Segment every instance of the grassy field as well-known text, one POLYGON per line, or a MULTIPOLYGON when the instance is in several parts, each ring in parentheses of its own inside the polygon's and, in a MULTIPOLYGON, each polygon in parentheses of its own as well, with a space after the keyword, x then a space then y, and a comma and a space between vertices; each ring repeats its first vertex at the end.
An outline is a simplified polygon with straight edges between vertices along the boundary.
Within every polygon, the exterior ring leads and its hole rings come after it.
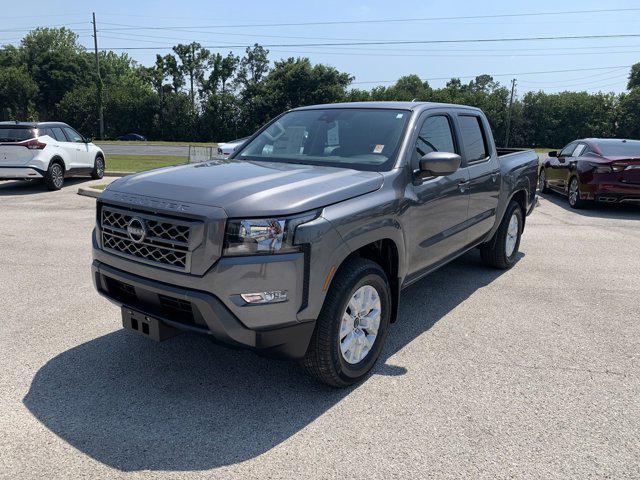
POLYGON ((182 156, 168 156, 146 155, 108 155, 106 163, 106 171, 129 172, 137 172, 162 167, 187 163, 188 159, 182 156))
POLYGON ((102 145, 122 145, 145 146, 184 146, 188 147, 189 145, 198 146, 207 146, 216 147, 218 143, 214 142, 190 142, 178 141, 174 142, 168 141, 129 141, 107 140, 96 140, 94 143, 99 146, 102 145))

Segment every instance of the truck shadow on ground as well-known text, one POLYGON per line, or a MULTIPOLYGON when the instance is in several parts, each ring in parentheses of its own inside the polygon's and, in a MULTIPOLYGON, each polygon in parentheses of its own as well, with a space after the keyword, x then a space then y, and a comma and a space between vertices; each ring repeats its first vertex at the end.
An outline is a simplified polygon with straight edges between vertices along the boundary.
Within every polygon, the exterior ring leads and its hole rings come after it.
MULTIPOLYGON (((104 464, 122 471, 155 470, 191 471, 209 469, 245 461, 266 452, 292 436, 339 402, 358 386, 335 391, 310 379, 295 363, 262 358, 250 352, 227 349, 200 337, 183 335, 161 344, 153 343, 131 332, 119 330, 68 350, 52 359, 38 371, 23 402, 33 415, 50 430, 79 450, 104 464)), ((477 251, 473 251, 405 290, 402 295, 400 320, 392 326, 386 347, 372 375, 404 375, 406 367, 385 365, 386 360, 425 332, 478 289, 490 283, 504 272, 482 267, 477 251)), ((70 319, 70 325, 81 319, 70 319)))
POLYGON ((586 217, 597 218, 622 219, 620 220, 633 219, 640 220, 640 205, 621 204, 617 205, 598 203, 594 203, 586 208, 580 209, 575 209, 570 206, 568 202, 567 197, 555 192, 548 192, 540 195, 543 199, 577 215, 586 217))
MULTIPOLYGON (((18 180, 16 181, 6 181, 0 182, 0 197, 5 196, 11 196, 32 195, 45 192, 54 195, 59 192, 53 191, 49 191, 46 187, 43 182, 34 180, 18 180)), ((65 179, 62 190, 73 188, 79 186, 80 184, 93 181, 93 179, 81 177, 71 177, 65 179)))

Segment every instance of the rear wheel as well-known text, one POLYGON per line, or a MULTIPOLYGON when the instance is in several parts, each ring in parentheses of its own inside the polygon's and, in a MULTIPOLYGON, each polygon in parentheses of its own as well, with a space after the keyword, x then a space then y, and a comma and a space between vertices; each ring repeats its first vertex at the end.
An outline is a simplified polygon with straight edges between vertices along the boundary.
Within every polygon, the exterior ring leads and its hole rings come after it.
POLYGON ((105 167, 105 162, 103 157, 101 156, 97 156, 94 163, 94 167, 91 173, 91 178, 94 179, 102 179, 104 175, 105 167))
POLYGON ((377 263, 357 256, 346 261, 338 271, 327 296, 307 351, 301 362, 306 371, 322 382, 335 387, 343 387, 354 383, 364 378, 372 368, 379 356, 387 335, 390 318, 391 301, 390 288, 385 273, 377 263))
POLYGON ((575 176, 571 178, 569 185, 568 198, 569 204, 572 208, 577 209, 585 208, 588 204, 588 202, 581 199, 580 197, 579 180, 575 176))
POLYGON ((51 162, 49 167, 44 177, 44 182, 46 186, 49 190, 60 190, 64 183, 64 170, 60 163, 56 162, 51 162))
POLYGON ((524 219, 522 210, 519 204, 512 200, 508 206, 507 210, 499 227, 490 241, 481 245, 480 250, 483 263, 488 266, 501 269, 509 269, 515 264, 517 257, 523 226, 524 219))

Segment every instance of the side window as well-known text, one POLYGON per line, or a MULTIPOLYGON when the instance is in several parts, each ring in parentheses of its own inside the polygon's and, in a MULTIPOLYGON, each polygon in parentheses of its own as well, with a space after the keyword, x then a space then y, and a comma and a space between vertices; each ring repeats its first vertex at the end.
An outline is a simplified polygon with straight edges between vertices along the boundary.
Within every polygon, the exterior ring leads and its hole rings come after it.
POLYGON ((69 139, 70 142, 82 143, 83 139, 76 131, 69 127, 64 127, 64 131, 69 139))
POLYGON ((572 154, 572 157, 578 157, 582 155, 585 151, 587 146, 585 145, 587 144, 578 144, 577 149, 576 147, 572 154))
POLYGON ((488 156, 488 150, 486 138, 480 118, 476 116, 466 115, 459 116, 460 129, 467 162, 471 163, 485 160, 488 156))
POLYGON ((573 152, 577 145, 576 143, 571 143, 568 145, 563 149, 562 150, 558 156, 562 157, 571 156, 573 152))
POLYGON ((55 138, 50 128, 39 128, 39 136, 48 136, 52 138, 55 138))
POLYGON ((455 145, 452 131, 450 123, 447 117, 443 115, 437 115, 429 117, 425 120, 421 128, 416 143, 415 154, 416 160, 424 155, 431 152, 445 152, 456 153, 455 145))
POLYGON ((64 142, 68 141, 63 132, 61 128, 57 127, 51 127, 52 137, 59 141, 64 142))

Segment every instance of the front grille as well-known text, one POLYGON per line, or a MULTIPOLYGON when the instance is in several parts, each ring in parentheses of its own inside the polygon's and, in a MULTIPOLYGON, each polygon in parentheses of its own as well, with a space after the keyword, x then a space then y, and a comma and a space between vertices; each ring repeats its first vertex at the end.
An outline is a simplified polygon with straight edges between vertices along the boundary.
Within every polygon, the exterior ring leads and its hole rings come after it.
POLYGON ((189 271, 190 267, 192 234, 194 222, 190 222, 103 206, 101 211, 100 222, 102 233, 102 246, 104 250, 123 256, 132 257, 139 261, 181 271, 189 271), (128 230, 130 224, 142 228, 132 235, 128 230), (141 229, 145 234, 140 234, 141 229))

